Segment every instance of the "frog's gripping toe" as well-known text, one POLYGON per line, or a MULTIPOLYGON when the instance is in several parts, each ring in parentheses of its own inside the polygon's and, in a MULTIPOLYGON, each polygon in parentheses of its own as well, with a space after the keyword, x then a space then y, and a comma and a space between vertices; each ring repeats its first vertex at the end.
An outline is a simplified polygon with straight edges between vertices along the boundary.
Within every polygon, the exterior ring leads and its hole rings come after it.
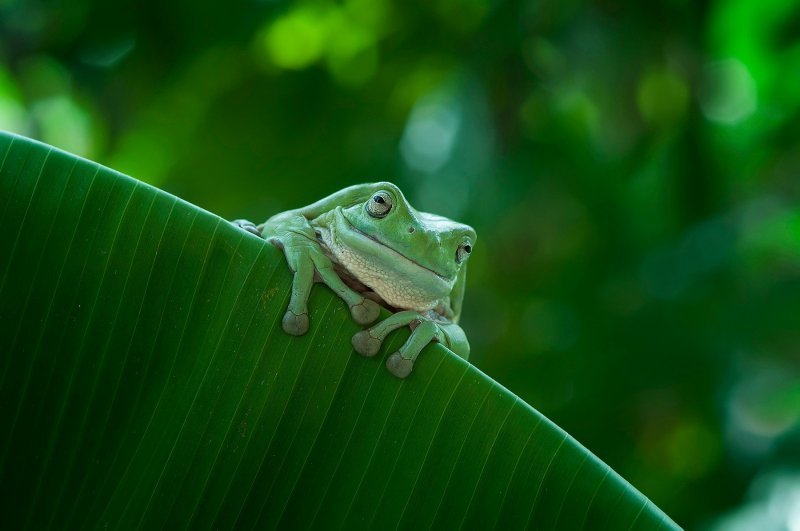
POLYGON ((285 332, 292 335, 299 336, 304 334, 308 331, 309 323, 308 315, 306 313, 300 314, 295 314, 289 310, 285 314, 282 321, 282 325, 285 332))
POLYGON ((234 225, 246 231, 259 237, 259 238, 263 238, 261 233, 255 224, 247 220, 243 219, 240 219, 230 222, 234 225))
POLYGON ((352 305, 350 308, 351 314, 355 322, 361 325, 367 325, 373 323, 378 317, 380 313, 380 306, 374 301, 365 298, 361 303, 352 305))
POLYGON ((386 365, 388 370, 394 375, 399 378, 404 379, 412 372, 413 366, 413 361, 402 357, 399 352, 394 352, 387 360, 386 365))
POLYGON ((379 350, 382 342, 370 335, 368 330, 364 330, 357 333, 352 337, 351 342, 354 350, 363 356, 368 357, 374 356, 379 350))

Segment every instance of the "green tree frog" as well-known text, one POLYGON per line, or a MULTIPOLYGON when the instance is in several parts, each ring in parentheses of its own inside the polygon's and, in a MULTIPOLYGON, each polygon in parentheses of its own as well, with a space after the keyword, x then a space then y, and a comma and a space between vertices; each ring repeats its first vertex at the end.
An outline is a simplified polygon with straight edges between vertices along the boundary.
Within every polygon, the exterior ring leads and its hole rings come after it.
POLYGON ((374 356, 389 332, 408 325, 412 331, 408 340, 386 362, 388 370, 400 379, 408 376, 419 353, 431 341, 440 342, 464 359, 468 358, 469 346, 464 333, 457 323, 461 312, 465 283, 466 265, 476 240, 476 233, 471 227, 437 215, 417 211, 408 202, 398 187, 388 181, 348 187, 308 206, 277 214, 258 226, 246 220, 235 220, 234 224, 266 240, 281 249, 294 276, 289 305, 281 323, 285 332, 294 335, 303 335, 309 328, 307 301, 314 282, 323 282, 348 304, 353 319, 360 325, 370 325, 379 317, 380 305, 394 312, 390 317, 354 335, 351 343, 357 352, 365 356, 374 356))

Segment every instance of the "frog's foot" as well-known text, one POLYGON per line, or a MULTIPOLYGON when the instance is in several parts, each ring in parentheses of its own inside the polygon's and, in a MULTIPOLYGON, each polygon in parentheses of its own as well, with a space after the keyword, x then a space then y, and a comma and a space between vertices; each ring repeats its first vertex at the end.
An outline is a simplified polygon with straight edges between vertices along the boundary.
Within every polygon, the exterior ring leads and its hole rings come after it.
POLYGON ((304 334, 308 331, 309 325, 309 319, 307 313, 296 314, 290 310, 287 310, 282 321, 282 325, 285 332, 292 335, 299 336, 304 334))
MULTIPOLYGON (((390 332, 404 326, 408 325, 420 317, 418 313, 413 311, 403 311, 394 314, 370 328, 357 333, 352 338, 351 342, 355 350, 360 354, 367 357, 374 356, 378 351, 383 341, 390 332)), ((369 300, 365 298, 365 303, 369 300)))
POLYGON ((380 306, 375 302, 366 298, 362 298, 361 302, 351 305, 350 308, 351 315, 355 322, 361 325, 365 325, 370 324, 376 320, 380 313, 380 306))
POLYGON ((412 371, 413 367, 413 360, 405 358, 398 352, 395 352, 387 359, 386 364, 388 370, 395 376, 402 379, 406 378, 412 371))
POLYGON ((391 355, 387 360, 387 369, 393 374, 399 378, 404 378, 408 376, 412 370, 415 361, 423 348, 433 341, 441 341, 443 334, 438 324, 430 320, 420 320, 418 325, 414 327, 407 341, 401 346, 397 352, 391 355))
POLYGON ((439 325, 428 318, 415 311, 402 311, 392 315, 383 321, 368 329, 355 334, 352 339, 352 345, 357 352, 365 356, 374 356, 378 351, 383 341, 390 332, 404 326, 412 326, 412 332, 405 344, 388 358, 386 364, 387 368, 391 373, 400 378, 405 378, 411 373, 415 361, 422 349, 433 341, 438 341, 443 338, 443 333, 439 325))
POLYGON ((247 220, 241 219, 230 222, 234 225, 246 231, 259 237, 259 238, 263 238, 261 233, 255 224, 247 220))
POLYGON ((363 356, 370 357, 374 356, 379 350, 382 343, 381 339, 372 336, 369 330, 364 330, 355 334, 352 338, 351 342, 354 350, 363 356))

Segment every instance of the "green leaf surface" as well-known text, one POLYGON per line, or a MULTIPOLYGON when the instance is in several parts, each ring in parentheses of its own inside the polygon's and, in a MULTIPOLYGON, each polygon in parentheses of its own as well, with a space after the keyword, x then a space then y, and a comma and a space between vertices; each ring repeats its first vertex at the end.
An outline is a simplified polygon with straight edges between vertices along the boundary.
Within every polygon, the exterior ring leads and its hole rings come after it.
POLYGON ((210 213, 117 172, 22 137, 2 133, 0 137, 0 399, 0 516, 3 529, 64 529, 104 526, 116 528, 401 528, 674 529, 676 525, 640 493, 558 427, 473 366, 436 344, 426 348, 408 380, 398 380, 385 371, 383 359, 406 339, 408 331, 395 332, 374 360, 353 353, 349 338, 358 330, 344 304, 321 285, 314 288, 310 302, 311 331, 303 337, 289 337, 280 327, 292 280, 280 251, 210 213))

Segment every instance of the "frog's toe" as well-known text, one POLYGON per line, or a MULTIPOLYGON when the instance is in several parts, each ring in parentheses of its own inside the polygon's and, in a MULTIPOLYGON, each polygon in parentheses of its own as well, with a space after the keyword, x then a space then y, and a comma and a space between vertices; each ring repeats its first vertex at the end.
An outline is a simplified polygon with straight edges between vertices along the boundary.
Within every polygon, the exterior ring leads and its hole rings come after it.
POLYGON ((397 377, 403 379, 407 377, 412 372, 413 366, 413 361, 402 357, 399 352, 394 352, 387 360, 386 365, 388 370, 397 377))
POLYGON ((235 220, 230 223, 244 230, 261 238, 263 238, 261 233, 255 224, 247 220, 239 219, 240 220, 235 220))
POLYGON ((354 335, 351 340, 352 345, 355 351, 366 357, 372 357, 379 351, 381 344, 380 340, 370 335, 368 330, 363 330, 354 335))
POLYGON ((352 305, 350 308, 351 314, 355 322, 361 325, 365 325, 373 323, 378 317, 380 313, 380 306, 375 302, 369 299, 365 298, 360 303, 352 305))
POLYGON ((309 327, 309 319, 307 313, 295 314, 290 310, 288 310, 283 317, 282 324, 284 331, 289 334, 297 336, 305 334, 309 327))

